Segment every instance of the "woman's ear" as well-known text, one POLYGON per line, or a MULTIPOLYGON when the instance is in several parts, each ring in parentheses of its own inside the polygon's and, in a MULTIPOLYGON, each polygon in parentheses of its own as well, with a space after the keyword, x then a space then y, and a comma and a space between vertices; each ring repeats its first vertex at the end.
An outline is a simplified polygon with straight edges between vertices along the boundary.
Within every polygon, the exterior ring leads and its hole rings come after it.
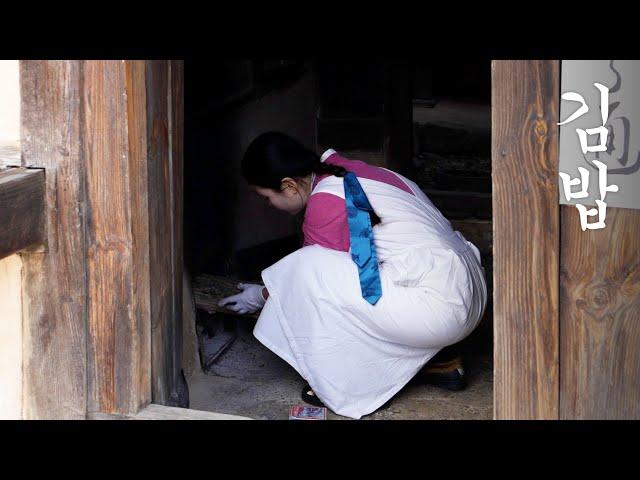
POLYGON ((294 179, 289 177, 285 177, 281 182, 280 188, 283 193, 288 196, 293 196, 298 193, 299 185, 294 179))

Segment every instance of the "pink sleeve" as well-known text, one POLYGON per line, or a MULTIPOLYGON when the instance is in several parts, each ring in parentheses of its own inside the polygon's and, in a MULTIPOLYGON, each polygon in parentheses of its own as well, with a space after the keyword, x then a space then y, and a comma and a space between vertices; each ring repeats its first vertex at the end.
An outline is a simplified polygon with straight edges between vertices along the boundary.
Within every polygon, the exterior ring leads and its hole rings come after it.
POLYGON ((321 192, 313 195, 309 198, 306 210, 303 224, 304 242, 303 246, 318 244, 327 248, 342 251, 348 251, 350 246, 349 232, 345 202, 341 197, 328 193, 321 192))

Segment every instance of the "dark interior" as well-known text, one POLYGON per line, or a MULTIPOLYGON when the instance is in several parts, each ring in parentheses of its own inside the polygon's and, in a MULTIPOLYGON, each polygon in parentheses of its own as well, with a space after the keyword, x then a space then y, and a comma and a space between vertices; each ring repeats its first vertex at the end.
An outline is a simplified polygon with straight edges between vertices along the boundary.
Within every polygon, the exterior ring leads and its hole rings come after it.
MULTIPOLYGON (((398 394, 397 408, 369 416, 373 418, 492 418, 492 294, 490 65, 489 61, 417 60, 278 60, 274 59, 185 61, 185 137, 184 242, 186 267, 195 285, 204 274, 235 281, 260 282, 260 271, 301 246, 302 213, 296 217, 274 210, 249 191, 240 174, 240 159, 251 140, 264 131, 281 130, 320 154, 332 147, 347 157, 390 168, 414 180, 460 232, 480 249, 489 287, 488 309, 476 330, 456 347, 461 350, 470 384, 465 392, 437 392, 429 387, 407 387, 398 394)), ((196 297, 198 334, 202 372, 189 381, 193 408, 264 418, 286 418, 287 406, 300 403, 297 373, 250 336, 255 319, 209 312, 196 297)))

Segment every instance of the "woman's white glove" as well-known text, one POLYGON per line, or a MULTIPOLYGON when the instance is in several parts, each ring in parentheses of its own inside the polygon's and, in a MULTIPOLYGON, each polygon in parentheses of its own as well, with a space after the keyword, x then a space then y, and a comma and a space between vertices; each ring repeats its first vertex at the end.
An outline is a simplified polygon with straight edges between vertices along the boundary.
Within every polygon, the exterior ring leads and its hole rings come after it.
POLYGON ((262 294, 264 286, 255 284, 251 284, 239 283, 237 287, 244 291, 238 294, 224 298, 218 302, 218 306, 223 307, 240 314, 252 313, 261 309, 264 305, 266 300, 262 294))

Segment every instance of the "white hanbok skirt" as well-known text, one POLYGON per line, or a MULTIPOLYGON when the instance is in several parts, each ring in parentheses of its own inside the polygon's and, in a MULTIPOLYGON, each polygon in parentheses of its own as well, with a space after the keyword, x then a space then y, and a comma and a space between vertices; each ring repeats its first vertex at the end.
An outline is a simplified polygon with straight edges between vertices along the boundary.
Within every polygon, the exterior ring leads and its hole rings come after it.
MULTIPOLYGON (((442 348, 462 340, 476 327, 485 309, 487 292, 478 249, 456 232, 413 182, 401 177, 416 192, 413 196, 395 187, 374 180, 360 179, 363 188, 382 223, 373 228, 380 269, 382 296, 375 306, 362 299, 357 268, 349 253, 333 250, 317 245, 303 247, 263 271, 262 280, 270 293, 254 329, 254 336, 269 349, 286 361, 305 379, 323 403, 337 414, 357 419, 374 411, 392 397, 442 348)), ((329 177, 319 183, 312 193, 326 191, 344 197, 341 178, 329 177)))

